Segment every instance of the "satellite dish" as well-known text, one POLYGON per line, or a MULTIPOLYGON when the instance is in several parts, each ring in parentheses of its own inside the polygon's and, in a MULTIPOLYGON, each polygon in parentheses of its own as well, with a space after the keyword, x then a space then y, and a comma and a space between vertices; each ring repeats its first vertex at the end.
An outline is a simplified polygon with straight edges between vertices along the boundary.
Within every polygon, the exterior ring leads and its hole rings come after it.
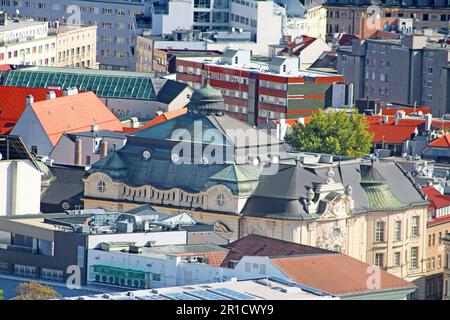
POLYGON ((146 160, 150 159, 151 155, 151 152, 146 150, 146 152, 145 150, 142 154, 145 160, 146 160))

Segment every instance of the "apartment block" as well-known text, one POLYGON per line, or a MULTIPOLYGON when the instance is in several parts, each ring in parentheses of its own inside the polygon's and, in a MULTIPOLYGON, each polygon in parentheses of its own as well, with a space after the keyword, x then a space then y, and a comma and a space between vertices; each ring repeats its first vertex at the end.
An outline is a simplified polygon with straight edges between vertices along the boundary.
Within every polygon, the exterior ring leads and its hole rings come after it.
POLYGON ((450 48, 439 43, 429 41, 425 35, 405 35, 401 39, 379 40, 353 40, 352 47, 342 47, 337 50, 338 58, 338 72, 348 81, 354 84, 354 94, 356 99, 376 100, 401 104, 429 106, 433 115, 440 116, 450 111, 450 98, 448 94, 450 82, 448 67, 450 48))
POLYGON ((134 70, 134 39, 136 28, 136 16, 143 16, 146 9, 145 1, 141 0, 119 0, 103 1, 77 0, 73 1, 65 0, 39 0, 19 1, 5 0, 0 3, 0 9, 12 16, 16 14, 16 10, 19 10, 18 18, 32 18, 36 21, 48 22, 52 25, 77 26, 97 26, 98 32, 98 47, 93 48, 102 69, 126 70, 134 70))
POLYGON ((78 28, 59 27, 56 29, 49 28, 48 22, 42 22, 30 20, 9 19, 6 13, 3 13, 0 22, 0 64, 31 65, 54 66, 72 66, 94 68, 98 68, 95 51, 96 49, 96 27, 78 28))
POLYGON ((418 31, 427 28, 446 28, 450 19, 450 3, 446 0, 404 0, 400 1, 396 0, 383 0, 373 6, 370 0, 332 0, 326 2, 327 14, 327 27, 328 35, 335 33, 340 33, 359 34, 366 25, 379 24, 378 28, 382 30, 384 26, 382 22, 383 19, 398 18, 408 18, 413 20, 413 29, 418 31))
POLYGON ((205 81, 209 81, 210 85, 222 91, 228 114, 236 118, 251 124, 258 124, 272 119, 289 118, 296 118, 324 106, 327 92, 334 83, 342 81, 344 77, 320 72, 299 71, 299 57, 285 56, 275 56, 272 60, 264 62, 250 60, 250 51, 229 49, 219 58, 177 58, 177 80, 188 84, 194 88, 200 88, 205 81))

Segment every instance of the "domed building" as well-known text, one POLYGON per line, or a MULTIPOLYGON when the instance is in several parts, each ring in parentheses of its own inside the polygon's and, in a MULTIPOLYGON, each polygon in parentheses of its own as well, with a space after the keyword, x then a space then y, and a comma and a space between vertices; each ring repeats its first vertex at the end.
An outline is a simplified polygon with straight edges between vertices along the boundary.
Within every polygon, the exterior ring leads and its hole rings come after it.
POLYGON ((427 202, 413 180, 393 161, 364 162, 360 159, 334 158, 328 155, 288 153, 284 151, 283 142, 263 130, 259 130, 226 115, 221 92, 207 85, 193 93, 187 113, 129 136, 125 146, 94 164, 84 181, 85 187, 84 200, 85 208, 102 208, 108 210, 127 210, 142 204, 151 204, 157 211, 169 213, 187 212, 197 221, 214 225, 217 232, 232 240, 252 233, 342 252, 367 263, 379 266, 396 275, 408 280, 418 280, 425 271, 422 259, 425 255, 425 241, 427 202))

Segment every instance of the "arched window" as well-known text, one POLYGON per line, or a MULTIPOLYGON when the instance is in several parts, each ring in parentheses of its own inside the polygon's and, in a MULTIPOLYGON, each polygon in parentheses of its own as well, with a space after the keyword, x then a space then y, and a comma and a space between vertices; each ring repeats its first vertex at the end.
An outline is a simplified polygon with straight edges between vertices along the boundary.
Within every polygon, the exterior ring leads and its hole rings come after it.
POLYGON ((98 182, 97 189, 100 193, 104 193, 106 189, 106 183, 102 180, 98 182))
POLYGON ((223 206, 225 201, 225 198, 223 194, 219 194, 217 197, 217 203, 219 206, 223 206))

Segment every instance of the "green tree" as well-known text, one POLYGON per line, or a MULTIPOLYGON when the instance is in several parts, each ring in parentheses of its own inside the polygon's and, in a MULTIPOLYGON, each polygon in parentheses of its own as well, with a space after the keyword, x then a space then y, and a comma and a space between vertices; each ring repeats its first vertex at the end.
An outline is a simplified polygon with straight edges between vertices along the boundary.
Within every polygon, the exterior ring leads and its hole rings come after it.
POLYGON ((53 299, 59 297, 59 294, 52 288, 35 281, 27 283, 20 283, 16 290, 17 295, 13 300, 48 300, 53 299))
POLYGON ((0 300, 3 300, 3 290, 0 289, 0 300))
POLYGON ((372 134, 367 131, 368 126, 365 120, 365 116, 355 112, 348 115, 345 111, 330 112, 326 113, 321 109, 317 113, 313 114, 309 123, 305 124, 295 124, 292 133, 285 136, 285 141, 297 151, 324 153, 328 154, 355 157, 361 157, 369 153, 372 145, 372 134))

